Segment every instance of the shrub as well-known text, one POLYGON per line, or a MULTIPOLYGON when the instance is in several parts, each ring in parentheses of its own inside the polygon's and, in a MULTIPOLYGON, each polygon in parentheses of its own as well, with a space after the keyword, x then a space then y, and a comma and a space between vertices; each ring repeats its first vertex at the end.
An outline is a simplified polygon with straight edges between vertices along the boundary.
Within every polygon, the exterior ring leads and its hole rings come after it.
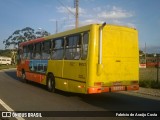
POLYGON ((140 87, 152 88, 159 89, 160 89, 160 81, 158 84, 156 81, 152 80, 140 80, 139 83, 140 87))

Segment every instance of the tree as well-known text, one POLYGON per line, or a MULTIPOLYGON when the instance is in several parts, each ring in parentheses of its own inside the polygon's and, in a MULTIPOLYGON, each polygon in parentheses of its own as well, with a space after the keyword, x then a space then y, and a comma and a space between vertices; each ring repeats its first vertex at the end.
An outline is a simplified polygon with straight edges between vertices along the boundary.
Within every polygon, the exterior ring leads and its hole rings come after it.
POLYGON ((20 30, 15 30, 12 35, 11 35, 6 39, 3 41, 3 45, 4 43, 5 45, 6 50, 8 48, 12 45, 12 49, 11 47, 10 49, 12 60, 12 61, 15 65, 15 60, 16 62, 15 58, 17 57, 15 57, 17 52, 17 48, 18 44, 22 42, 27 41, 41 37, 43 37, 49 35, 50 33, 46 31, 41 29, 41 31, 39 28, 39 30, 35 32, 35 30, 34 29, 29 27, 26 27, 20 30))
POLYGON ((0 50, 0 56, 2 56, 11 57, 11 53, 10 50, 0 50))
POLYGON ((51 34, 46 31, 40 28, 39 28, 37 32, 36 31, 37 38, 47 36, 51 34))
POLYGON ((50 33, 44 30, 39 30, 35 32, 35 31, 34 29, 29 27, 26 27, 20 30, 15 30, 12 35, 11 35, 6 39, 3 41, 3 44, 5 44, 5 48, 9 48, 12 44, 13 45, 12 48, 13 49, 15 49, 19 42, 20 43, 26 41, 28 41, 32 39, 36 39, 37 38, 46 36, 50 34, 50 33))
POLYGON ((145 53, 141 50, 139 50, 139 55, 144 55, 145 53))

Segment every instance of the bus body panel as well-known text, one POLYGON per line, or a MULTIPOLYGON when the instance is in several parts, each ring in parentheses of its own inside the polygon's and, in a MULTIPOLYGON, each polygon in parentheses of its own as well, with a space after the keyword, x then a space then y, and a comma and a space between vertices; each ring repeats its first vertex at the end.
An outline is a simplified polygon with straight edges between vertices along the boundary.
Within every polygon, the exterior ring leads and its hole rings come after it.
MULTIPOLYGON (((139 61, 138 40, 138 34, 136 30, 129 28, 117 26, 113 26, 107 25, 103 28, 103 40, 102 49, 103 47, 102 54, 102 68, 100 76, 95 70, 98 70, 98 56, 96 53, 98 53, 98 48, 96 45, 97 51, 96 51, 95 55, 93 64, 91 64, 95 67, 92 67, 88 70, 92 70, 89 73, 91 81, 88 87, 94 88, 98 90, 93 92, 97 93, 105 91, 116 91, 131 89, 132 86, 134 90, 135 89, 138 89, 139 71, 138 64, 139 66, 139 61)), ((100 38, 95 36, 94 36, 94 38, 100 38)), ((97 45, 99 44, 97 39, 97 45)), ((99 30, 97 27, 97 31, 99 30)))
POLYGON ((96 73, 97 75, 97 71, 98 55, 98 44, 97 44, 99 40, 99 25, 92 25, 90 32, 89 39, 88 58, 88 67, 87 71, 88 69, 88 75, 87 82, 86 93, 87 91, 87 87, 93 86, 94 85, 94 81, 98 78, 95 77, 97 77, 96 73))
POLYGON ((58 78, 62 78, 63 76, 62 77, 63 73, 62 75, 63 71, 63 67, 64 61, 62 60, 49 60, 48 63, 47 74, 49 72, 54 73, 54 77, 58 78))
POLYGON ((74 81, 85 82, 87 75, 87 65, 86 61, 78 61, 80 60, 76 61, 68 60, 69 61, 64 61, 63 76, 63 78, 69 79, 74 81))
POLYGON ((64 61, 62 60, 50 60, 49 59, 48 64, 47 74, 50 73, 54 75, 56 85, 55 88, 60 90, 67 91, 68 91, 68 80, 63 78, 63 71, 64 61))
POLYGON ((68 80, 68 84, 67 82, 68 87, 68 91, 72 92, 77 91, 79 93, 85 93, 86 82, 87 74, 87 65, 86 61, 80 60, 76 61, 70 60, 66 60, 68 61, 64 61, 63 76, 63 78, 68 80))
POLYGON ((133 80, 138 80, 138 68, 138 60, 139 62, 138 55, 139 51, 138 50, 138 46, 137 33, 135 30, 131 30, 126 28, 116 27, 111 28, 107 28, 107 25, 104 29, 103 33, 103 55, 104 71, 105 77, 108 77, 108 80, 113 82, 120 81, 125 82, 133 80), (119 28, 119 30, 117 29, 119 28))

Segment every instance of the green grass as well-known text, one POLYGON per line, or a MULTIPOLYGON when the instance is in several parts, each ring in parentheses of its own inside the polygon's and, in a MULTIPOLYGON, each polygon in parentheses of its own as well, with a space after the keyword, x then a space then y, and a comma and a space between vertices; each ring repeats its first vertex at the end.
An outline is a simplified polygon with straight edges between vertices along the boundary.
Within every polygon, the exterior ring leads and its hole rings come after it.
POLYGON ((15 68, 16 68, 16 65, 0 65, 0 70, 4 69, 15 68))
POLYGON ((156 81, 152 80, 140 80, 139 83, 140 87, 150 88, 159 89, 160 89, 160 80, 158 84, 156 81))
POLYGON ((160 68, 159 70, 159 74, 158 72, 159 79, 158 83, 156 82, 157 78, 157 68, 147 68, 143 69, 145 68, 140 68, 139 71, 139 79, 140 79, 139 83, 140 87, 151 88, 160 89, 160 68))

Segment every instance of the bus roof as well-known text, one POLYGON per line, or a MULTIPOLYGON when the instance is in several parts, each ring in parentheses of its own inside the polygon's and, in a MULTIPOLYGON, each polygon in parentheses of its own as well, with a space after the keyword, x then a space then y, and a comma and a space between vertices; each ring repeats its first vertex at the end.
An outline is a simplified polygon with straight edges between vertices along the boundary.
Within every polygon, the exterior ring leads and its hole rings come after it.
POLYGON ((42 41, 55 38, 60 37, 67 35, 71 34, 69 33, 76 34, 74 33, 90 30, 88 29, 92 26, 91 25, 87 25, 87 26, 80 27, 76 29, 69 30, 59 33, 47 36, 41 38, 33 39, 29 41, 23 42, 19 44, 20 48, 22 46, 28 45, 32 43, 42 42, 42 41))
MULTIPOLYGON (((92 26, 99 26, 102 24, 91 24, 89 25, 83 26, 76 29, 73 29, 62 32, 55 34, 54 34, 40 38, 35 39, 28 41, 20 43, 19 47, 20 45, 20 47, 23 46, 33 43, 42 42, 42 41, 51 39, 65 36, 72 34, 81 33, 79 32, 89 31, 92 26)), ((130 28, 127 30, 132 29, 136 30, 137 29, 133 28, 127 26, 123 26, 111 24, 106 24, 106 26, 111 27, 116 27, 124 29, 125 28, 130 28)))
POLYGON ((91 24, 89 25, 83 26, 76 29, 73 29, 62 32, 48 36, 43 37, 47 40, 48 39, 61 37, 66 36, 72 34, 74 34, 86 31, 90 30, 91 26, 95 24, 91 24))
POLYGON ((40 42, 45 40, 43 37, 41 38, 39 38, 28 41, 20 43, 19 47, 20 46, 24 46, 29 44, 34 43, 40 42))

